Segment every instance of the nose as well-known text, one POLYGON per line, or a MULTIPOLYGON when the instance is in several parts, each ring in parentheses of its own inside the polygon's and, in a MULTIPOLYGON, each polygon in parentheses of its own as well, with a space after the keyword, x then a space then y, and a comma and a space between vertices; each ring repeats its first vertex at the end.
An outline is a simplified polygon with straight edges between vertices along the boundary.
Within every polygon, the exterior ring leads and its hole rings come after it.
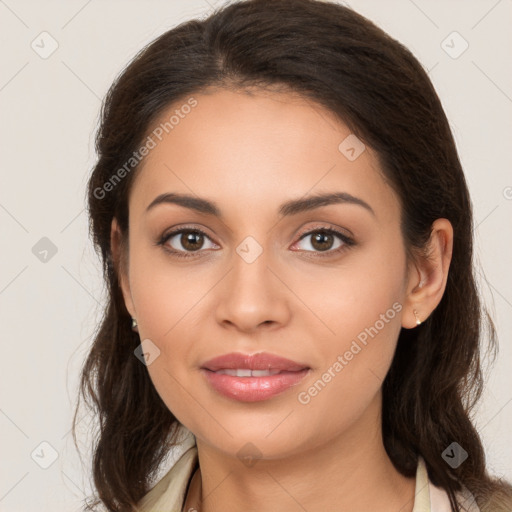
POLYGON ((262 329, 276 329, 286 324, 290 318, 290 301, 293 295, 285 284, 286 280, 284 274, 275 263, 270 263, 265 251, 255 261, 249 262, 235 253, 232 267, 219 285, 217 306, 216 311, 217 322, 225 328, 230 328, 249 333, 262 329))

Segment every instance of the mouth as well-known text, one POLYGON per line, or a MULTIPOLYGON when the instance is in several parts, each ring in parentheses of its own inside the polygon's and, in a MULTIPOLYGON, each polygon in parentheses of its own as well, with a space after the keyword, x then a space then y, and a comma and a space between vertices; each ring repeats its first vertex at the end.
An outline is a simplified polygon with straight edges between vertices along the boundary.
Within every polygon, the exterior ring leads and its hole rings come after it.
POLYGON ((244 378, 249 377, 266 377, 282 373, 284 371, 278 369, 270 370, 261 370, 239 369, 223 369, 219 370, 216 370, 215 373, 224 375, 228 375, 236 377, 240 377, 244 378))
POLYGON ((202 364, 201 371, 208 383, 214 391, 225 397, 239 401, 248 402, 255 402, 269 399, 300 383, 309 373, 311 368, 304 364, 272 354, 262 353, 251 355, 232 353, 212 359, 202 364))

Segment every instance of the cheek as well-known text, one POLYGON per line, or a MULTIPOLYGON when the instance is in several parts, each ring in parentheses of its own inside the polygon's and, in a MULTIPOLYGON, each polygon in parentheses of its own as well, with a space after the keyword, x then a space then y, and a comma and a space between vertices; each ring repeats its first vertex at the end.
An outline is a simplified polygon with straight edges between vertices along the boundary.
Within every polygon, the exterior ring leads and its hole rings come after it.
MULTIPOLYGON (((391 364, 396 346, 396 341, 401 328, 399 318, 401 305, 397 302, 383 310, 383 317, 370 315, 371 323, 356 325, 354 318, 345 322, 346 330, 342 331, 342 322, 338 323, 340 328, 335 345, 326 337, 319 346, 329 346, 328 350, 324 349, 325 365, 318 367, 307 383, 297 390, 297 404, 302 413, 298 416, 304 418, 304 428, 311 432, 317 443, 321 443, 323 438, 334 436, 338 432, 350 432, 351 426, 356 424, 375 401, 391 364)), ((366 432, 354 432, 356 438, 364 437, 366 432)))
POLYGON ((165 256, 154 250, 135 249, 131 255, 130 264, 130 284, 133 301, 139 318, 139 331, 147 338, 159 340, 168 339, 185 324, 190 325, 193 321, 197 306, 209 288, 205 284, 206 275, 202 276, 202 271, 196 267, 182 265, 166 260, 165 256))
POLYGON ((352 264, 332 270, 327 280, 318 273, 310 277, 309 285, 314 293, 308 294, 308 304, 321 320, 325 328, 317 322, 323 332, 322 337, 316 339, 314 350, 319 356, 320 363, 313 376, 299 391, 298 402, 310 412, 309 418, 320 418, 329 409, 331 421, 337 425, 348 425, 362 414, 379 391, 392 361, 401 327, 405 254, 396 248, 392 251, 385 250, 361 252, 361 257, 353 260, 352 264))
POLYGON ((406 259, 400 237, 396 235, 394 247, 388 247, 385 238, 372 242, 370 246, 353 253, 339 264, 326 268, 312 266, 294 270, 294 289, 299 290, 298 295, 306 298, 305 302, 312 313, 317 317, 318 331, 327 341, 321 345, 327 351, 331 350, 344 351, 347 344, 360 335, 364 339, 366 329, 373 329, 375 324, 384 337, 390 335, 392 343, 400 330, 402 305, 404 298, 404 278, 406 274, 406 259))
POLYGON ((199 419, 203 422, 208 420, 203 409, 197 404, 202 400, 195 387, 200 376, 197 369, 198 349, 196 340, 204 339, 205 318, 202 308, 203 301, 208 301, 207 293, 218 278, 213 279, 211 268, 202 270, 170 262, 159 256, 136 247, 130 254, 130 282, 131 292, 137 315, 141 340, 149 339, 158 349, 158 355, 148 367, 150 377, 158 393, 166 405, 179 421, 188 427, 197 429, 196 425, 189 423, 199 419))

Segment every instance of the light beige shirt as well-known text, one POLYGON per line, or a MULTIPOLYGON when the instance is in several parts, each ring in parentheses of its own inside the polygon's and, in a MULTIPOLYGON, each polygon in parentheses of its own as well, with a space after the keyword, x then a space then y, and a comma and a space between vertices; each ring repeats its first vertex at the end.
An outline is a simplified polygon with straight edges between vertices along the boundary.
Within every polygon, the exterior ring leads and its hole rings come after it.
MULTIPOLYGON (((185 502, 187 487, 192 476, 198 460, 196 444, 186 449, 174 465, 142 499, 139 504, 141 512, 189 512, 182 510, 185 502)), ((422 457, 419 457, 416 476, 415 498, 413 512, 451 512, 448 494, 441 488, 434 486, 429 480, 425 463, 422 457)), ((465 489, 456 495, 462 511, 471 512, 481 512, 469 490, 465 489)))

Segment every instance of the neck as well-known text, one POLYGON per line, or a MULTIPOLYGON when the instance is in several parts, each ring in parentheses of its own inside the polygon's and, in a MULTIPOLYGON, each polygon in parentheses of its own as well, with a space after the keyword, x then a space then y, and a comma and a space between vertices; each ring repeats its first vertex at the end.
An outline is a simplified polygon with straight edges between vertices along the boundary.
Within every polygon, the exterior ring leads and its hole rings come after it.
POLYGON ((277 459, 259 459, 252 465, 244 465, 238 458, 219 451, 197 439, 199 467, 192 480, 184 509, 200 512, 264 511, 294 512, 305 510, 312 512, 336 509, 338 511, 411 512, 414 504, 415 479, 403 477, 394 467, 385 450, 382 439, 380 416, 380 402, 377 398, 354 427, 335 438, 312 445, 309 449, 298 449, 296 453, 277 459))

